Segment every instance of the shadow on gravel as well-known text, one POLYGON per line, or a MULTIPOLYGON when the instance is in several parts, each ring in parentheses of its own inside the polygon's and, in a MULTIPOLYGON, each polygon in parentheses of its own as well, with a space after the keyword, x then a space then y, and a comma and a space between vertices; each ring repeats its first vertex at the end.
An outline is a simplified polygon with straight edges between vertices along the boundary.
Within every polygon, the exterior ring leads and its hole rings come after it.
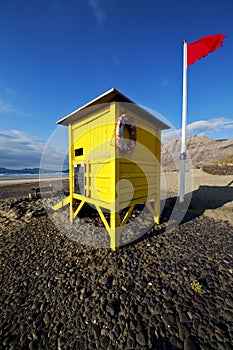
POLYGON ((189 217, 190 215, 192 219, 201 215, 206 211, 204 210, 212 209, 216 209, 220 207, 229 202, 233 201, 233 187, 230 187, 231 183, 226 186, 201 186, 196 190, 192 194, 191 202, 190 203, 187 214, 188 214, 187 219, 185 215, 183 222, 189 221, 189 217))
MULTIPOLYGON (((220 207, 229 202, 233 201, 233 187, 230 187, 233 182, 231 182, 226 186, 201 186, 196 190, 191 193, 187 194, 187 197, 192 197, 187 211, 179 225, 186 223, 204 214, 205 211, 209 209, 216 209, 220 207)), ((133 245, 151 237, 153 237, 165 232, 166 230, 166 223, 168 222, 171 215, 176 204, 179 199, 178 197, 171 197, 166 200, 163 210, 161 214, 161 225, 156 225, 145 234, 136 240, 131 243, 127 244, 127 246, 133 245)), ((179 210, 184 210, 181 205, 179 210)))

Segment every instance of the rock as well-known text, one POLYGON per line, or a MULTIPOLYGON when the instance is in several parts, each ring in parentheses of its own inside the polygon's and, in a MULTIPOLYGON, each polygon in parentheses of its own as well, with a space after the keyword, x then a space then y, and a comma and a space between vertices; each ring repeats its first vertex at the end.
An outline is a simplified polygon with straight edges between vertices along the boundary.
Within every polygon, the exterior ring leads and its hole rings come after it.
POLYGON ((38 345, 36 341, 34 340, 32 340, 29 344, 29 350, 37 350, 38 349, 38 345))
POLYGON ((233 320, 233 312, 229 311, 230 310, 226 310, 221 313, 221 314, 223 318, 227 321, 229 321, 229 322, 233 320))
POLYGON ((106 310, 110 315, 114 316, 116 312, 116 306, 115 308, 114 304, 111 303, 106 305, 106 310))
POLYGON ((99 339, 100 335, 100 329, 98 325, 96 324, 91 324, 91 330, 95 338, 95 339, 99 339))
POLYGON ((100 338, 100 343, 103 348, 106 349, 108 348, 109 342, 110 340, 108 336, 104 336, 100 338))
POLYGON ((158 303, 158 305, 157 303, 154 310, 156 312, 154 313, 161 314, 162 310, 162 308, 161 304, 158 303))
POLYGON ((145 337, 142 332, 138 333, 136 335, 136 340, 138 343, 139 344, 142 346, 145 346, 146 345, 146 341, 145 337))
POLYGON ((180 322, 183 323, 187 323, 189 320, 189 318, 186 313, 181 313, 179 316, 180 322))
POLYGON ((163 304, 164 308, 167 309, 171 309, 172 305, 172 303, 171 302, 166 300, 163 304))
POLYGON ((152 228, 149 235, 144 237, 135 244, 130 244, 115 252, 111 252, 109 248, 98 249, 80 244, 74 237, 90 237, 102 240, 100 224, 96 217, 87 211, 84 216, 90 218, 96 227, 87 229, 81 220, 75 220, 72 226, 65 218, 69 211, 68 207, 55 213, 60 223, 59 229, 48 217, 39 215, 33 216, 26 222, 27 213, 39 213, 42 204, 39 200, 28 202, 19 198, 11 207, 20 207, 20 202, 26 210, 19 221, 10 207, 12 200, 7 199, 0 203, 0 222, 2 255, 1 284, 2 293, 1 306, 1 342, 3 347, 10 350, 15 348, 58 349, 142 349, 177 349, 208 348, 230 350, 233 335, 232 326, 232 276, 231 267, 232 251, 231 247, 233 228, 227 223, 216 221, 203 216, 185 222, 170 231, 166 231, 166 223, 152 228), (203 293, 199 295, 191 290, 189 272, 193 271, 198 280, 203 286, 203 293), (155 241, 159 243, 160 249, 155 248, 155 241))
POLYGON ((181 340, 174 336, 173 336, 171 337, 170 337, 169 341, 173 348, 174 347, 176 349, 183 349, 183 342, 182 344, 181 340))
POLYGON ((231 307, 233 310, 233 299, 231 298, 227 298, 225 301, 227 305, 231 307))
POLYGON ((43 320, 46 325, 48 325, 50 322, 51 317, 49 312, 46 312, 44 316, 43 320))
POLYGON ((173 314, 169 313, 170 314, 164 314, 162 317, 163 320, 166 326, 169 327, 175 322, 175 318, 173 314))
POLYGON ((105 286, 110 284, 110 280, 109 277, 105 277, 107 278, 102 279, 101 284, 105 286))
POLYGON ((189 336, 185 339, 184 344, 184 350, 197 350, 198 348, 194 338, 190 336, 189 336))
POLYGON ((62 350, 64 345, 65 345, 65 343, 64 338, 60 337, 59 337, 57 341, 58 346, 58 350, 62 350))
POLYGON ((217 330, 221 333, 225 334, 227 331, 227 326, 226 324, 222 322, 218 322, 215 327, 216 327, 216 331, 217 330))
POLYGON ((179 322, 177 323, 179 332, 179 337, 183 342, 190 334, 189 328, 186 325, 179 322))
POLYGON ((113 332, 115 333, 116 337, 119 337, 120 333, 120 328, 118 324, 116 324, 113 328, 113 332))

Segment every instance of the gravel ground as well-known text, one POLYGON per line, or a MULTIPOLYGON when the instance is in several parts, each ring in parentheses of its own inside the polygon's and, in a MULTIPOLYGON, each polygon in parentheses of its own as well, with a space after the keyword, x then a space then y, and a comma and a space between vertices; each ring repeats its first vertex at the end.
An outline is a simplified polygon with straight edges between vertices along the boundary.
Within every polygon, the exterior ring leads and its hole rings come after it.
MULTIPOLYGON (((48 218, 40 199, 30 200, 24 197, 15 199, 10 194, 15 188, 4 188, 7 199, 0 201, 1 259, 1 316, 0 349, 159 349, 224 349, 228 350, 233 349, 233 269, 232 265, 233 237, 233 227, 226 221, 218 221, 190 211, 186 216, 183 223, 171 231, 165 231, 166 225, 165 217, 169 215, 172 201, 164 208, 162 224, 153 228, 137 241, 114 252, 107 248, 98 249, 78 244, 61 233, 48 218), (195 290, 195 284, 201 287, 201 291, 195 290)), ((18 190, 17 196, 25 194, 18 190)))
POLYGON ((203 171, 210 174, 215 175, 233 175, 233 164, 211 164, 207 165, 204 165, 202 168, 203 171))

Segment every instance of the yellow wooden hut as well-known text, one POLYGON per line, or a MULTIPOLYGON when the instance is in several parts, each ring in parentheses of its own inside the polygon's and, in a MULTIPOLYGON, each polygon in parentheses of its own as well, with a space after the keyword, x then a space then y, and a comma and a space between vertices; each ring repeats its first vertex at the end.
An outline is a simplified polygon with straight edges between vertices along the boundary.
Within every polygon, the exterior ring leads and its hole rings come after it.
POLYGON ((136 204, 143 203, 147 206, 154 218, 155 222, 159 224, 160 208, 160 166, 161 144, 161 130, 169 128, 164 122, 151 113, 135 103, 116 89, 113 88, 103 94, 57 122, 57 124, 68 126, 69 140, 69 179, 70 195, 55 205, 52 209, 57 210, 66 204, 70 204, 70 220, 73 221, 80 211, 85 203, 95 206, 110 236, 110 247, 115 251, 120 244, 120 236, 122 228, 127 222, 136 204), (120 215, 124 208, 124 216, 120 215))

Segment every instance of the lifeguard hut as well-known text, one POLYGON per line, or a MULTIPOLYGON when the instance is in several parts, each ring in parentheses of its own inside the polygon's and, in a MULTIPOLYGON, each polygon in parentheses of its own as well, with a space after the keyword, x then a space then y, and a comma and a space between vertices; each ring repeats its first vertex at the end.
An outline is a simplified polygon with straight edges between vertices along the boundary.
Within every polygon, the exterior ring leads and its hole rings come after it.
POLYGON ((57 210, 66 204, 70 204, 70 221, 72 222, 79 213, 85 203, 95 206, 110 237, 110 246, 113 251, 119 247, 122 227, 127 223, 136 204, 144 203, 154 217, 155 223, 159 223, 160 209, 160 166, 161 144, 161 131, 170 127, 151 113, 135 103, 116 89, 113 88, 86 104, 56 123, 68 126, 69 140, 69 181, 70 195, 55 205, 52 209, 57 210))

